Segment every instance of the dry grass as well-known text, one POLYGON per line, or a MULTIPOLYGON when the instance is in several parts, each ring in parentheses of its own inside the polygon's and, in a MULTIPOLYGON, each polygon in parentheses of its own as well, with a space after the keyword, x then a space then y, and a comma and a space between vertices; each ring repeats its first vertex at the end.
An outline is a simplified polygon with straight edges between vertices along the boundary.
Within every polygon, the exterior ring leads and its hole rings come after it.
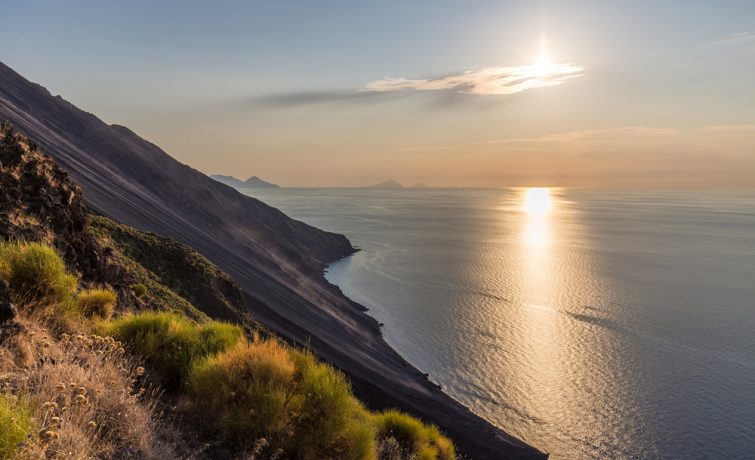
POLYGON ((8 281, 13 294, 14 302, 21 304, 69 304, 77 286, 77 280, 74 276, 67 272, 65 264, 57 252, 50 246, 42 243, 10 242, 0 242, 0 276, 8 281))
POLYGON ((6 341, 0 349, 0 382, 6 394, 27 395, 24 402, 29 406, 31 420, 35 427, 22 448, 15 453, 20 458, 173 458, 172 450, 159 440, 160 428, 154 393, 141 386, 143 369, 127 357, 121 344, 113 339, 92 335, 63 335, 57 340, 51 336, 48 329, 39 321, 24 319, 25 331, 6 341))
POLYGON ((21 395, 13 394, 9 393, 0 393, 0 428, 0 458, 11 458, 16 452, 32 431, 32 426, 31 411, 27 399, 21 395))
POLYGON ((115 309, 117 298, 116 294, 111 289, 91 289, 79 292, 76 296, 76 304, 80 312, 88 318, 95 318, 107 319, 111 317, 115 309))

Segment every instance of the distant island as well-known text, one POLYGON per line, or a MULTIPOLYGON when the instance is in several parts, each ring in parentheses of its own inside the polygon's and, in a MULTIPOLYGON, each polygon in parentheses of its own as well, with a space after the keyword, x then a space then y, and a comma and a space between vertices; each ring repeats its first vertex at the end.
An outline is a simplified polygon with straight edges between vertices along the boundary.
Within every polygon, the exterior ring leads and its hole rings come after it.
POLYGON ((256 176, 253 176, 244 181, 243 181, 232 176, 224 175, 210 175, 211 178, 217 181, 235 188, 280 188, 280 186, 276 184, 265 181, 256 176))
POLYGON ((419 182, 415 184, 410 187, 406 187, 400 183, 394 180, 386 180, 386 181, 376 184, 365 187, 365 188, 378 189, 392 189, 415 188, 429 188, 425 183, 419 182))

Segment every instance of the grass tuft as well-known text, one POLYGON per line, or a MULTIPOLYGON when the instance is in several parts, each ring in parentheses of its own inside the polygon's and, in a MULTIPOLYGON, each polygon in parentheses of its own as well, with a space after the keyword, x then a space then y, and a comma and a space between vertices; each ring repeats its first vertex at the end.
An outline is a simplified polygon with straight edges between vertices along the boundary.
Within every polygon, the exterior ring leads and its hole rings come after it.
POLYGON ((60 304, 69 304, 77 286, 77 279, 66 271, 65 263, 58 253, 50 246, 42 243, 8 242, 0 242, 0 276, 8 281, 15 302, 21 305, 26 305, 39 303, 60 304))
POLYGON ((397 442, 400 449, 405 455, 412 456, 422 459, 453 460, 455 456, 455 450, 452 442, 440 433, 435 425, 426 425, 417 419, 401 412, 396 410, 390 410, 374 415, 374 421, 380 439, 393 439, 397 442))
POLYGON ((80 312, 87 318, 96 318, 107 319, 111 317, 114 311, 117 298, 116 294, 112 290, 106 289, 92 289, 79 292, 76 297, 76 304, 80 312))
POLYGON ((31 411, 27 400, 14 395, 4 393, 0 393, 0 459, 13 458, 17 453, 19 449, 32 431, 32 426, 31 411))
POLYGON ((145 296, 148 292, 148 291, 147 287, 143 284, 134 284, 130 286, 131 290, 137 298, 141 298, 145 296))

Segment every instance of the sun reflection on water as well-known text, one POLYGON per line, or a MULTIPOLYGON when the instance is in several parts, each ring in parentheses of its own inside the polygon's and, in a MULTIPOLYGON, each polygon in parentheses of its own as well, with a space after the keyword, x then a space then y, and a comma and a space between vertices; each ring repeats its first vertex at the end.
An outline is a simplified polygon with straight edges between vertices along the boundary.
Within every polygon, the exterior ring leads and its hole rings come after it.
POLYGON ((539 215, 545 214, 551 211, 553 205, 549 188, 530 188, 526 190, 524 199, 523 208, 528 214, 539 215))
MULTIPOLYGON (((529 247, 543 247, 548 245, 551 239, 550 219, 548 215, 551 211, 553 207, 553 201, 550 194, 550 190, 546 188, 530 188, 525 191, 522 208, 526 214, 522 234, 525 245, 529 247)), ((530 258, 535 255, 531 253, 530 258)))

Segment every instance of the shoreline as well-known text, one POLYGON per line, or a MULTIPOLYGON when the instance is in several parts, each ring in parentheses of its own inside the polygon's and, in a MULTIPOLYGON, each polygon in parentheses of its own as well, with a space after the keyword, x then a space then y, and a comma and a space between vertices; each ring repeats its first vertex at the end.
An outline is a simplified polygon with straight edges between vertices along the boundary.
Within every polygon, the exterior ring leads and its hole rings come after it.
POLYGON ((479 415, 443 390, 441 385, 429 379, 429 375, 421 371, 385 340, 380 322, 369 313, 369 308, 349 298, 340 287, 326 278, 327 271, 330 265, 352 256, 362 249, 358 249, 353 252, 330 262, 324 266, 321 275, 323 281, 354 307, 359 308, 367 320, 376 340, 407 373, 427 392, 426 396, 402 392, 394 394, 385 388, 395 385, 384 383, 384 387, 377 388, 376 382, 362 379, 346 369, 336 365, 350 377, 356 393, 365 402, 378 408, 390 407, 385 397, 388 392, 393 398, 393 405, 438 425, 443 431, 453 439, 462 454, 470 458, 488 459, 499 458, 548 458, 548 454, 511 435, 479 415), (484 435, 485 442, 479 442, 484 435))

